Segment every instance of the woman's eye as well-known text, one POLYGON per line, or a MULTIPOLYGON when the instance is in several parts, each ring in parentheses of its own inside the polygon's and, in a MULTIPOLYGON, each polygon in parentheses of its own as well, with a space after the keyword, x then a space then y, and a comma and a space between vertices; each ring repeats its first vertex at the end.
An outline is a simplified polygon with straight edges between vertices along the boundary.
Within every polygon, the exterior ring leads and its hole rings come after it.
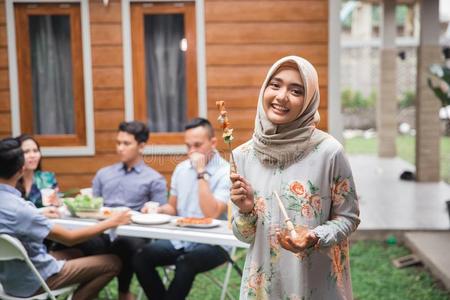
POLYGON ((292 93, 296 96, 302 96, 304 94, 303 90, 298 89, 294 89, 293 91, 292 89, 292 93))
POLYGON ((279 88, 280 85, 276 82, 271 82, 270 85, 272 88, 279 88))

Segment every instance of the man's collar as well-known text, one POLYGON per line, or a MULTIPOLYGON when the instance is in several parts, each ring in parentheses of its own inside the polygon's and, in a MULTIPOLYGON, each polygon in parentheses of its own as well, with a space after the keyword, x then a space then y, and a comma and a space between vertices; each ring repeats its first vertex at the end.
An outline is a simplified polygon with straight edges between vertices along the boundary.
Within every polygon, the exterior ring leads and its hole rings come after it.
POLYGON ((120 164, 120 170, 124 169, 125 173, 130 173, 134 171, 139 174, 143 171, 144 166, 146 165, 143 160, 141 160, 133 166, 129 170, 127 166, 125 163, 120 164))

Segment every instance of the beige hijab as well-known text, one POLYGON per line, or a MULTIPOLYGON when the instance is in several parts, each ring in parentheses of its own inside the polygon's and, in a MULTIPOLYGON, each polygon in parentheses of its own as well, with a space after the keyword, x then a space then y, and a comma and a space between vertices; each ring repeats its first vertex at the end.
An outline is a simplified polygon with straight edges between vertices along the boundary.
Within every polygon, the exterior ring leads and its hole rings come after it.
POLYGON ((319 94, 318 77, 316 70, 307 60, 297 56, 287 56, 277 61, 270 69, 260 91, 259 95, 255 125, 255 129, 253 137, 254 148, 258 157, 263 164, 285 168, 307 156, 307 154, 326 138, 326 134, 315 128, 320 119, 318 111, 320 98, 319 94), (304 85, 305 92, 304 105, 298 117, 293 121, 287 124, 279 125, 275 125, 268 120, 263 107, 263 98, 264 92, 270 80, 279 70, 286 68, 294 68, 298 70, 304 85))

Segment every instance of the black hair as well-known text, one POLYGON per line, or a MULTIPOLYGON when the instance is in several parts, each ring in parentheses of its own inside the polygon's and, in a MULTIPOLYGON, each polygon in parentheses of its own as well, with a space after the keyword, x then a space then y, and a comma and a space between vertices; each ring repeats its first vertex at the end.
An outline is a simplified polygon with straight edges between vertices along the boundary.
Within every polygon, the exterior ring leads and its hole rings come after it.
MULTIPOLYGON (((25 141, 30 140, 32 140, 37 146, 39 152, 41 152, 40 145, 35 138, 28 134, 23 134, 17 137, 17 139, 21 144, 22 145, 25 141)), ((22 176, 17 182, 16 187, 17 190, 19 190, 24 198, 26 197, 26 191, 24 179, 22 176)), ((42 171, 41 163, 42 159, 43 158, 41 158, 38 163, 37 167, 35 171, 42 171)))
POLYGON ((185 130, 193 129, 194 128, 201 127, 205 128, 208 132, 208 134, 209 138, 213 138, 215 135, 214 129, 211 124, 207 119, 198 117, 200 118, 195 118, 188 122, 185 126, 185 130))
MULTIPOLYGON (((21 145, 26 141, 28 140, 32 140, 37 146, 39 152, 41 153, 41 149, 40 145, 35 138, 28 134, 23 134, 19 136, 16 138, 20 141, 21 145)), ((42 169, 41 164, 41 160, 43 159, 40 159, 36 169, 37 171, 41 171, 42 169)))
POLYGON ((1 140, 0 143, 0 165, 2 166, 0 169, 0 178, 4 179, 8 179, 12 178, 15 174, 21 170, 24 164, 24 157, 23 152, 21 148, 21 142, 17 138, 13 138, 9 137, 1 140))
POLYGON ((135 140, 139 143, 146 143, 149 138, 149 130, 147 126, 143 123, 138 121, 131 121, 129 122, 122 122, 119 124, 118 131, 120 131, 128 133, 134 136, 135 140))

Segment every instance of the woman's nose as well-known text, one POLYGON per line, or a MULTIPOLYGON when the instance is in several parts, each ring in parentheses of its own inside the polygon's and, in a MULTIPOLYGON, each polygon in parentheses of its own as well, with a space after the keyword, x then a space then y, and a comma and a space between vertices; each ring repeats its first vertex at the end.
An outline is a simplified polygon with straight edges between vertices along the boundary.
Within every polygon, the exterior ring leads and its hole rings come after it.
POLYGON ((276 96, 276 100, 282 103, 286 102, 287 100, 287 90, 283 88, 281 89, 279 89, 276 96))

